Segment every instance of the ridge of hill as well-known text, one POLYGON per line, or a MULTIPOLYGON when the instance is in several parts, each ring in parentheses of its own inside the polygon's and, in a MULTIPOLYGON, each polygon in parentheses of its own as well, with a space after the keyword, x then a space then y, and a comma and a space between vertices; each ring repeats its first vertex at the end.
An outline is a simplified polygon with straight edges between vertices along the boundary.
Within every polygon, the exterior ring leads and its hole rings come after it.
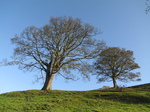
POLYGON ((150 83, 146 83, 144 84, 136 85, 128 87, 129 88, 141 88, 146 89, 150 89, 150 83))

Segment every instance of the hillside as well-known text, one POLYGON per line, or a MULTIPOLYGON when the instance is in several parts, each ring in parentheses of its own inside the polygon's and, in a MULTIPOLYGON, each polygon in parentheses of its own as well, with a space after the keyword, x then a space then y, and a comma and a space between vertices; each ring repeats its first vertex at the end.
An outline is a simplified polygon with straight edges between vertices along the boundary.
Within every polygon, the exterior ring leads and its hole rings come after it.
POLYGON ((141 88, 146 89, 150 89, 150 83, 146 83, 146 84, 137 85, 129 87, 130 88, 141 88))
POLYGON ((48 91, 35 90, 23 91, 13 92, 2 94, 0 96, 0 112, 52 112, 146 112, 150 111, 150 89, 141 89, 125 88, 123 89, 116 90, 110 89, 101 89, 90 91, 62 91, 58 90, 48 91))

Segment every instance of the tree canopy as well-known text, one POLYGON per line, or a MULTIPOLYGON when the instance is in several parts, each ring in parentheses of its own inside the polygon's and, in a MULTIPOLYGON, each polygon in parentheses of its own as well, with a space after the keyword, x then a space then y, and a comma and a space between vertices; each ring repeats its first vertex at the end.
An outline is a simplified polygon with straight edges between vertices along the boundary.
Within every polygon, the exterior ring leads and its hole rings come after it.
POLYGON ((99 82, 109 81, 113 81, 114 88, 117 88, 118 86, 116 80, 127 82, 130 81, 136 81, 140 80, 140 72, 134 73, 131 71, 133 70, 141 67, 136 63, 135 62, 135 58, 133 56, 133 51, 127 50, 126 51, 123 47, 122 49, 118 47, 110 47, 106 49, 105 49, 100 53, 98 58, 94 64, 96 71, 95 76, 96 74, 99 82))

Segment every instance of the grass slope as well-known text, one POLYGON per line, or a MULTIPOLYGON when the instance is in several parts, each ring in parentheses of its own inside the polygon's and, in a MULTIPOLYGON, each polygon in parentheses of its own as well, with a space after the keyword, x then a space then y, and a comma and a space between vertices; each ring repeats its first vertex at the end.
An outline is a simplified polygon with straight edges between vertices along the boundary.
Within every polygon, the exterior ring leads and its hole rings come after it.
POLYGON ((134 88, 126 88, 124 89, 117 90, 111 89, 101 89, 90 91, 61 91, 57 90, 49 91, 34 90, 24 91, 13 92, 2 94, 0 96, 0 112, 149 112, 150 110, 150 89, 144 89, 138 88, 132 89, 134 88))

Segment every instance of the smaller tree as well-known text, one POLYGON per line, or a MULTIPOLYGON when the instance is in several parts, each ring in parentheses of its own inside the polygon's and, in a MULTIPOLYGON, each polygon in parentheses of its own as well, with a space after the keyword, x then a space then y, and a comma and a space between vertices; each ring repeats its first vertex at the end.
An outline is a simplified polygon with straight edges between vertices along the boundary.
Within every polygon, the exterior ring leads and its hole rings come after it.
POLYGON ((136 59, 133 56, 133 51, 122 49, 121 49, 117 47, 110 47, 102 51, 99 55, 99 56, 94 64, 94 67, 96 71, 95 75, 97 75, 98 81, 99 82, 109 81, 113 81, 114 88, 117 88, 118 86, 116 80, 122 81, 124 82, 133 81, 137 81, 142 80, 138 77, 140 77, 140 73, 138 72, 136 73, 130 72, 135 69, 140 68, 140 67, 134 60, 136 59))

